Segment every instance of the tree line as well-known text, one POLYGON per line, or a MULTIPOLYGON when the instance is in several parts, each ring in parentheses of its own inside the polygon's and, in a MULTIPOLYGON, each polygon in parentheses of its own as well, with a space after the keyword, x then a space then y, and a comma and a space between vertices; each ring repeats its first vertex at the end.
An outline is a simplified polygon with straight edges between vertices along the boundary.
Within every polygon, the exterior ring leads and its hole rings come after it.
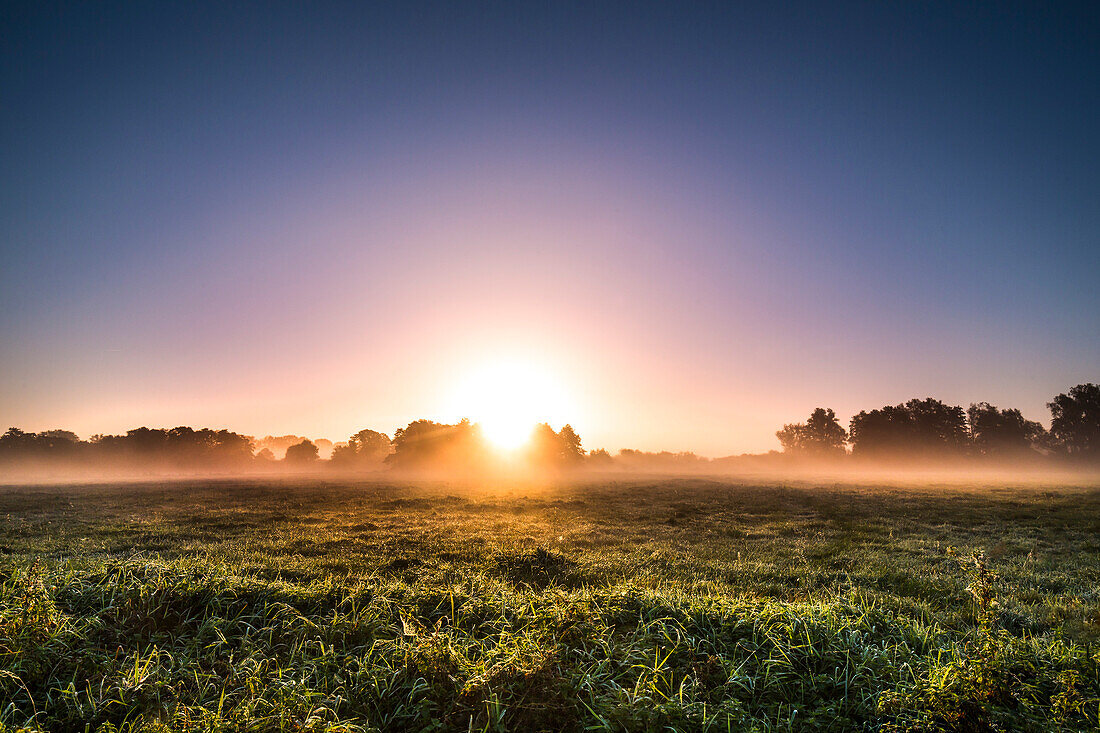
MULTIPOLYGON (((49 473, 72 473, 90 469, 110 473, 218 473, 279 470, 297 471, 324 468, 354 472, 386 468, 451 472, 478 472, 500 467, 502 456, 489 445, 477 424, 465 419, 453 425, 418 419, 390 436, 365 428, 334 446, 330 460, 321 460, 317 442, 301 437, 285 448, 285 457, 277 459, 269 446, 278 440, 270 436, 260 440, 227 430, 197 429, 182 427, 168 429, 140 427, 119 435, 96 435, 85 441, 68 430, 52 430, 35 433, 12 427, 0 437, 0 469, 40 470, 49 473)), ((570 468, 580 465, 587 457, 578 434, 569 424, 556 431, 547 423, 536 425, 525 448, 508 457, 508 461, 542 469, 570 468)))
MULTIPOLYGON (((743 460, 769 459, 768 455, 707 459, 691 453, 651 452, 623 449, 613 456, 604 449, 585 451, 578 433, 568 424, 557 431, 545 422, 536 426, 525 448, 504 458, 488 444, 477 424, 465 419, 450 425, 423 419, 414 421, 390 435, 364 428, 333 448, 330 460, 321 460, 317 442, 297 436, 255 438, 227 430, 141 427, 119 435, 96 435, 85 441, 66 429, 33 433, 11 428, 0 437, 0 469, 9 475, 24 471, 74 475, 86 472, 130 474, 332 470, 358 472, 384 469, 456 473, 491 471, 505 463, 552 471, 584 467, 594 470, 639 470, 698 471, 734 469, 743 460), (286 442, 285 457, 278 460, 270 448, 286 442)), ((858 412, 844 429, 833 409, 817 407, 805 422, 784 425, 776 434, 786 456, 792 459, 874 459, 884 461, 936 461, 975 457, 1004 460, 1062 457, 1079 462, 1100 462, 1100 385, 1082 384, 1054 397, 1048 405, 1052 416, 1050 429, 1023 417, 1019 409, 1002 409, 983 401, 965 409, 930 397, 858 412)))
POLYGON ((1056 396, 1047 405, 1051 413, 1051 426, 1048 431, 1040 423, 1026 419, 1016 408, 1001 409, 987 402, 972 403, 967 409, 929 397, 862 411, 852 418, 846 431, 831 408, 816 408, 805 422, 784 425, 776 434, 786 454, 813 457, 840 457, 850 452, 852 457, 897 460, 935 460, 953 457, 978 456, 996 459, 1030 458, 1040 455, 1058 455, 1084 461, 1100 460, 1100 386, 1087 382, 1056 396))

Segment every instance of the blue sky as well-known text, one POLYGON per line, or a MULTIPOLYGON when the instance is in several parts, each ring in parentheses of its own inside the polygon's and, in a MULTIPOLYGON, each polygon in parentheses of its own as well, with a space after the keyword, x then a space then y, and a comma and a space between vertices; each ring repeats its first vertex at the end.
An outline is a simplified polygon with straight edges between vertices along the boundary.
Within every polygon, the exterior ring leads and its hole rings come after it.
POLYGON ((216 425, 257 433, 295 432, 340 439, 361 426, 391 431, 418 416, 444 417, 451 384, 495 358, 545 363, 570 395, 585 446, 691 449, 715 455, 773 448, 774 430, 823 404, 846 418, 858 410, 930 395, 956 403, 987 400, 1046 420, 1045 401, 1076 383, 1100 379, 1100 43, 1100 11, 1095 4, 474 3, 470 4, 26 4, 5 4, 0 25, 0 420, 29 429, 72 428, 84 435, 149 425, 216 425))

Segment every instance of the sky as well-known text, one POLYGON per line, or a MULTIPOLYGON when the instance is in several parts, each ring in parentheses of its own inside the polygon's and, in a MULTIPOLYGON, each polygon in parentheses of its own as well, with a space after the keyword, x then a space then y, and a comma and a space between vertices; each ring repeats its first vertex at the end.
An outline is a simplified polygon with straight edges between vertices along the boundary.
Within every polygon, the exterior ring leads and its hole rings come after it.
POLYGON ((416 418, 478 418, 479 399, 500 405, 530 382, 532 418, 573 423, 587 447, 687 450, 713 456, 778 449, 775 430, 826 405, 845 421, 858 411, 932 395, 953 404, 988 401, 1050 424, 1045 402, 1078 383, 1100 380, 1100 10, 1096 3, 419 3, 32 3, 5 3, 0 13, 0 423, 28 430, 71 429, 85 437, 144 425, 225 427, 253 435, 292 433, 339 440, 364 427, 389 433, 416 418))

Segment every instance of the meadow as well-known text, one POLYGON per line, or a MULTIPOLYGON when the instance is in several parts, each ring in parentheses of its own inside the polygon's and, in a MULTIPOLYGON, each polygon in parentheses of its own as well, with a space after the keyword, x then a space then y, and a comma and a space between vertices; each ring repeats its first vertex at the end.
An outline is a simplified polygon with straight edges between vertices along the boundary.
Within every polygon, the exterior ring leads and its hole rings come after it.
POLYGON ((1085 486, 923 484, 765 483, 718 478, 604 478, 581 481, 496 485, 368 480, 213 480, 0 488, 0 731, 304 731, 817 731, 1079 731, 1100 729, 1100 488, 1085 486))

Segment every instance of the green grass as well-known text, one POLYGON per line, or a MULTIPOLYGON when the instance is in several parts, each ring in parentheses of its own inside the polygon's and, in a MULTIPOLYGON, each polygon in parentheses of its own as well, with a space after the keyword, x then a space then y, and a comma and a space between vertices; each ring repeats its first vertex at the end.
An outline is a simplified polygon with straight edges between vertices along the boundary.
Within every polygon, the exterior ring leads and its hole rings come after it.
POLYGON ((1100 490, 1091 488, 941 486, 889 487, 766 485, 685 479, 593 482, 544 486, 228 481, 0 489, 0 730, 381 730, 1044 731, 1100 729, 1100 490))

